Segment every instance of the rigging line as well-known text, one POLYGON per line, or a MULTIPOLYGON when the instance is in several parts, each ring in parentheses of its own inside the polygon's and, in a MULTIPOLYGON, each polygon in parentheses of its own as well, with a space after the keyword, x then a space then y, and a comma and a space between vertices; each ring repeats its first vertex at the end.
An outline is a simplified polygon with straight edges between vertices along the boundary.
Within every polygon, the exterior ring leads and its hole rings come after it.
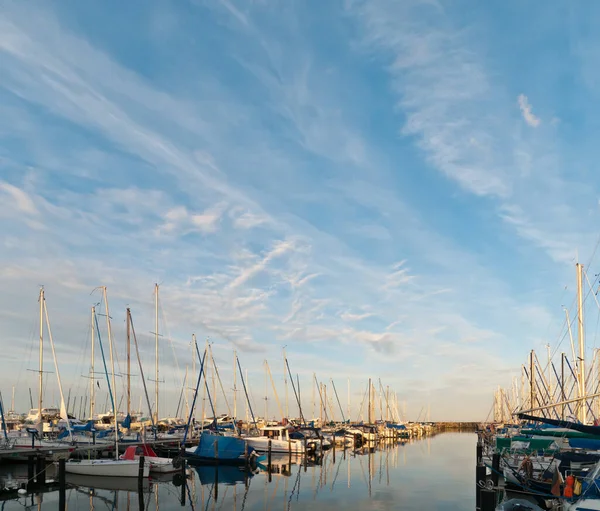
POLYGON ((243 374, 243 373, 239 359, 239 358, 236 353, 237 366, 238 365, 239 370, 241 379, 246 397, 248 404, 249 410, 251 413, 252 419, 256 429, 257 429, 258 432, 258 426, 256 422, 253 410, 250 401, 248 394, 248 392, 243 374))
POLYGON ((599 235, 595 246, 591 256, 590 257, 587 262, 587 266, 590 267, 600 244, 600 235, 599 235))
MULTIPOLYGON (((161 301, 159 301, 159 306, 160 316, 162 317, 163 327, 167 334, 167 342, 171 348, 172 353, 173 357, 177 370, 176 374, 179 375, 178 381, 174 377, 174 383, 180 384, 182 389, 185 385, 185 377, 183 372, 179 364, 179 361, 176 353, 174 344, 166 317, 166 315, 161 301)), ((187 401, 187 394, 186 399, 187 401)))
POLYGON ((115 411, 115 404, 107 368, 105 356, 101 338, 99 326, 96 313, 94 316, 96 326, 98 338, 98 343, 100 347, 105 373, 111 402, 114 416, 118 413, 115 411))
POLYGON ((142 363, 140 356, 139 349, 132 316, 129 309, 128 309, 130 325, 135 347, 138 364, 140 370, 140 374, 146 399, 149 411, 152 428, 154 432, 155 441, 157 437, 157 429, 152 408, 149 397, 146 383, 146 379, 144 375, 142 363))
MULTIPOLYGON (((198 393, 199 388, 204 369, 204 366, 206 354, 206 348, 203 355, 201 358, 200 370, 198 376, 191 408, 190 409, 190 413, 186 427, 183 440, 182 445, 186 445, 185 444, 194 412, 198 393)), ((196 353, 200 356, 197 343, 195 343, 196 353)))
POLYGON ((222 383, 218 369, 215 362, 212 349, 212 345, 210 343, 209 346, 210 355, 213 367, 223 394, 229 416, 231 416, 231 411, 230 407, 224 387, 222 383))

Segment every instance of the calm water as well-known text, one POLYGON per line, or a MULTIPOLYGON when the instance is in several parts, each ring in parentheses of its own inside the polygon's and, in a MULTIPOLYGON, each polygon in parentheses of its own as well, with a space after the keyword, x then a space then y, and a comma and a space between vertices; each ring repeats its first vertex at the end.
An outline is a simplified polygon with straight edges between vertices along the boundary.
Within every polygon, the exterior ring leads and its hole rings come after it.
MULTIPOLYGON (((471 511, 475 509, 474 487, 476 435, 467 433, 448 433, 402 445, 396 444, 373 451, 366 449, 354 452, 337 450, 334 456, 330 450, 320 462, 306 466, 295 460, 290 468, 288 457, 274 458, 275 470, 270 477, 263 471, 247 476, 237 468, 229 467, 190 469, 187 482, 179 486, 171 474, 166 481, 150 482, 142 495, 144 508, 151 511, 183 509, 206 511, 232 510, 239 511, 278 511, 299 510, 330 511, 334 508, 349 510, 420 510, 471 511), (182 507, 182 490, 185 495, 185 503, 182 507)), ((67 510, 139 509, 140 497, 135 490, 137 482, 117 481, 103 481, 96 485, 106 487, 90 490, 88 478, 77 488, 67 489, 67 510)), ((53 510, 58 508, 58 493, 54 492, 7 501, 0 506, 1 511, 31 509, 53 510)), ((0 477, 23 475, 23 466, 1 466, 0 477)))

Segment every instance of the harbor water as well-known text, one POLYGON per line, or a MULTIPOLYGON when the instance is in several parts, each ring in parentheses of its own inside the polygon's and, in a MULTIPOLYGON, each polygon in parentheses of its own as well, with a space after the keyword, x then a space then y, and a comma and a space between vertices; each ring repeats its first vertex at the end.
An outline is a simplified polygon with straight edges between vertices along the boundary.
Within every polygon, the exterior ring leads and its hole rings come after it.
MULTIPOLYGON (((371 448, 330 450, 319 460, 292 459, 291 465, 287 456, 273 457, 270 473, 260 466, 250 474, 239 468, 229 466, 188 468, 186 480, 179 475, 166 475, 146 482, 141 495, 137 490, 137 480, 111 478, 67 477, 66 504, 68 510, 107 509, 130 509, 171 510, 177 509, 254 511, 319 510, 420 510, 471 511, 475 509, 474 482, 475 478, 474 461, 477 436, 473 433, 445 433, 402 444, 395 442, 371 448)), ((58 508, 59 494, 57 490, 44 493, 35 493, 2 502, 0 508, 4 511, 28 509, 54 510, 58 508)), ((0 466, 0 477, 4 482, 27 476, 26 466, 12 464, 0 466)))
MULTIPOLYGON (((229 466, 188 468, 186 480, 180 474, 163 476, 146 482, 142 492, 138 493, 137 480, 81 477, 67 479, 66 504, 68 510, 122 509, 171 510, 179 509, 252 511, 297 510, 330 511, 335 508, 347 510, 421 510, 472 511, 475 507, 474 485, 475 475, 474 459, 477 436, 473 433, 445 433, 409 442, 382 444, 372 448, 329 450, 321 459, 305 461, 299 458, 280 457, 273 457, 271 473, 260 466, 250 474, 239 468, 229 466)), ((0 503, 2 511, 29 509, 53 510, 58 508, 59 491, 25 495, 0 503)), ((26 466, 12 464, 0 466, 0 479, 4 482, 27 476, 26 466)))

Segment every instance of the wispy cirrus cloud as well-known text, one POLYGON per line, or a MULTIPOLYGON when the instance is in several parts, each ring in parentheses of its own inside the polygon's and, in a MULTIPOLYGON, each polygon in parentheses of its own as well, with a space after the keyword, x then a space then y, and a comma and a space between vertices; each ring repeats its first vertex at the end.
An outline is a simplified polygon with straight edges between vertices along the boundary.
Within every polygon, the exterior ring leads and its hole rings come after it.
POLYGON ((531 106, 528 99, 523 93, 518 96, 518 104, 524 119, 528 125, 534 128, 540 126, 540 119, 533 114, 531 106))
MULTIPOLYGON (((234 347, 250 368, 250 383, 262 386, 262 359, 278 359, 285 344, 295 371, 311 380, 315 370, 351 380, 357 390, 370 375, 386 377, 409 401, 420 392, 445 389, 435 400, 441 414, 452 414, 448 385, 466 364, 508 368, 545 316, 540 313, 526 330, 511 320, 532 299, 505 282, 491 249, 471 244, 488 231, 498 240, 507 235, 481 204, 455 217, 451 207, 463 208, 448 181, 482 201, 492 200, 493 214, 522 237, 540 245, 555 217, 540 225, 545 197, 554 197, 563 182, 552 155, 541 198, 525 203, 525 184, 538 183, 540 149, 507 128, 520 121, 514 101, 503 97, 480 55, 469 44, 469 31, 456 30, 439 17, 414 18, 411 5, 376 1, 350 3, 370 53, 357 46, 355 28, 337 7, 315 13, 295 4, 201 2, 184 14, 173 5, 161 30, 124 15, 136 30, 110 32, 81 7, 66 15, 59 6, 38 5, 34 11, 12 3, 0 19, 0 74, 2 194, 14 207, 1 213, 5 249, 0 256, 0 284, 11 291, 0 297, 0 313, 9 318, 7 339, 28 339, 28 312, 33 308, 38 284, 46 284, 60 338, 84 342, 93 287, 108 284, 116 323, 126 305, 131 306, 147 347, 154 341, 147 334, 153 327, 152 284, 161 283, 161 332, 174 341, 175 351, 189 366, 191 333, 212 338, 227 378, 234 347), (484 229, 465 235, 476 217, 488 219, 484 229), (393 95, 380 87, 382 72, 390 73, 393 95), (507 354, 499 348, 518 336, 523 341, 507 354), (44 227, 38 235, 27 222, 36 219, 44 227), (397 144, 398 117, 403 118, 401 144, 397 144), (518 168, 513 168, 512 149, 520 155, 518 168)), ((498 382, 490 380, 472 392, 473 416, 480 417, 487 391, 498 382)), ((65 362, 72 380, 80 374, 81 356, 70 352, 65 362)), ((179 383, 170 382, 163 391, 177 400, 179 383)), ((531 132, 544 136, 546 124, 531 132)), ((553 257, 565 257, 562 245, 553 257)), ((144 360, 151 364, 152 348, 144 360)), ((564 222, 553 227, 562 233, 564 222)))

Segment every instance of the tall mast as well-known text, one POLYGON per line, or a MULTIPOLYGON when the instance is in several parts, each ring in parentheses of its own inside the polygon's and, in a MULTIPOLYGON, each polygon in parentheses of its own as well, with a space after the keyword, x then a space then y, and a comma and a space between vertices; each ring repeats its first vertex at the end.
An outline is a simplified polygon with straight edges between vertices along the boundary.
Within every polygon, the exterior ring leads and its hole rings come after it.
MULTIPOLYGON (((584 327, 583 294, 582 290, 583 286, 582 273, 583 266, 579 263, 576 264, 577 276, 577 289, 578 311, 578 332, 579 354, 579 397, 582 398, 586 395, 585 372, 585 350, 584 327)), ((579 419, 581 423, 585 424, 586 420, 586 405, 585 401, 580 401, 579 406, 579 419)))
POLYGON ((390 418, 389 415, 389 385, 387 385, 386 388, 386 423, 388 422, 390 418))
POLYGON ((43 432, 42 404, 43 394, 43 317, 44 295, 44 290, 43 286, 40 290, 39 300, 40 306, 40 312, 39 310, 40 317, 39 346, 39 382, 38 405, 38 410, 40 434, 43 432))
POLYGON ((347 399, 347 413, 348 419, 350 422, 350 416, 351 418, 350 411, 350 378, 348 378, 347 399))
POLYGON ((237 419, 237 390, 236 386, 237 382, 237 370, 236 366, 237 354, 235 349, 234 351, 233 374, 233 413, 234 419, 238 420, 237 419))
POLYGON ((372 424, 372 410, 371 395, 372 391, 371 382, 371 378, 369 378, 368 383, 368 424, 372 424))
MULTIPOLYGON (((196 347, 197 343, 196 342, 196 337, 194 333, 192 336, 192 372, 193 378, 196 378, 196 347)), ((194 414, 194 410, 195 406, 194 404, 191 411, 192 415, 194 414)))
POLYGON ((535 379, 534 375, 535 367, 535 354, 534 350, 531 350, 530 355, 530 372, 529 376, 530 392, 530 408, 534 408, 536 406, 535 401, 535 379))
POLYGON ((312 390, 312 415, 313 421, 315 418, 315 389, 316 373, 313 373, 312 390))
POLYGON ((131 383, 130 379, 131 375, 130 350, 130 322, 131 324, 130 317, 130 308, 126 308, 126 321, 127 343, 127 415, 130 415, 131 409, 131 383))
POLYGON ((118 402, 116 390, 115 370, 114 366, 113 345, 112 332, 111 327, 110 316, 107 297, 107 290, 106 286, 102 286, 107 324, 107 330, 109 345, 112 379, 113 410, 115 434, 115 459, 118 459, 119 455, 118 444, 118 417, 117 419, 118 411, 118 402))
POLYGON ((95 312, 95 307, 91 307, 91 369, 90 398, 90 420, 93 420, 94 416, 95 408, 95 374, 94 359, 95 361, 94 353, 96 321, 95 312))
POLYGON ((285 348, 283 348, 284 370, 284 374, 285 396, 285 407, 286 419, 289 419, 289 413, 288 394, 288 383, 287 376, 286 359, 286 355, 285 348))
POLYGON ((68 431, 70 441, 73 441, 72 433, 67 408, 65 405, 64 395, 55 351, 55 347, 51 330, 50 325, 46 303, 44 298, 43 302, 46 324, 55 368, 61 404, 60 405, 60 415, 62 419, 66 421, 66 427, 68 431))
POLYGON ((155 423, 158 423, 159 409, 159 345, 158 320, 158 310, 159 290, 159 286, 156 282, 155 287, 155 423))

